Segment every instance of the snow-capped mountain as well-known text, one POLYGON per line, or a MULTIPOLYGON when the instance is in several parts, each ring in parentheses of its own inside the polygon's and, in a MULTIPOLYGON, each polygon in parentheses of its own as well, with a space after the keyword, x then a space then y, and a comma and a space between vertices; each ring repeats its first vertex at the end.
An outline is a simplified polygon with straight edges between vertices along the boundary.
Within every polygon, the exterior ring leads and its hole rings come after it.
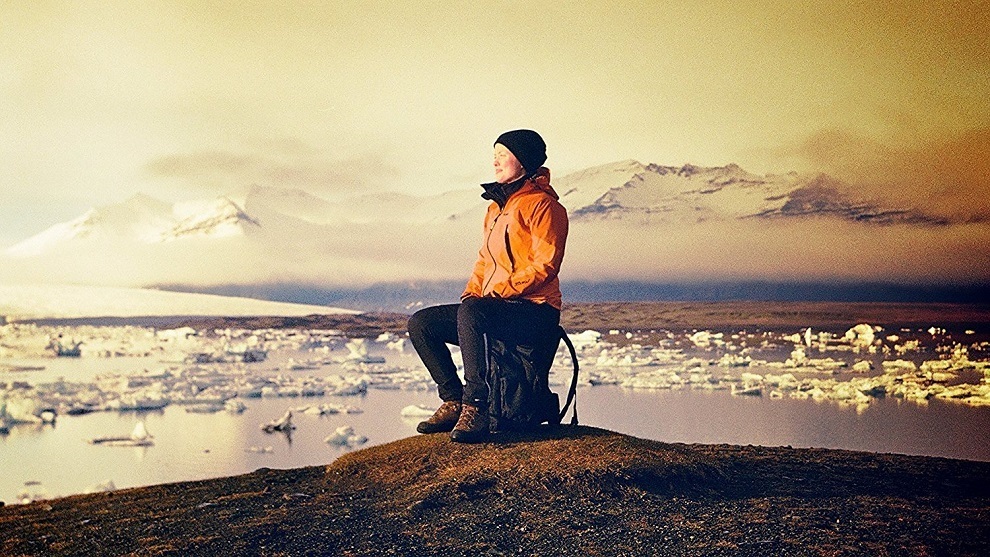
POLYGON ((131 238, 147 242, 156 242, 160 237, 162 231, 174 222, 171 212, 172 208, 169 204, 143 194, 138 194, 121 203, 93 209, 70 221, 56 224, 50 228, 15 245, 7 250, 8 254, 18 256, 36 256, 75 240, 110 240, 118 238, 131 238))
MULTIPOLYGON (((964 281, 980 264, 990 269, 990 225, 982 221, 958 223, 930 215, 920 208, 892 206, 854 194, 854 189, 828 176, 791 173, 763 176, 750 173, 733 164, 720 167, 664 166, 628 160, 595 167, 551 179, 571 219, 565 267, 570 276, 588 279, 678 277, 727 277, 800 279, 804 277, 905 277, 916 281, 942 277, 964 281), (904 264, 916 261, 919 245, 932 246, 930 267, 904 264), (951 258, 951 253, 967 253, 968 259, 951 258)), ((6 262, 0 266, 0 281, 50 281, 125 286, 164 284, 340 284, 446 280, 463 277, 477 255, 481 219, 487 205, 478 186, 427 196, 380 192, 330 200, 300 190, 251 186, 218 198, 169 204, 141 194, 118 204, 91 209, 77 219, 56 225, 5 250, 6 262)))
POLYGON ((644 165, 636 161, 625 161, 591 169, 564 177, 555 184, 562 196, 561 200, 575 219, 633 219, 644 222, 699 222, 713 219, 742 218, 777 209, 786 202, 788 194, 798 188, 796 175, 761 177, 747 172, 733 164, 724 167, 704 168, 688 165, 680 167, 661 166, 653 164, 644 165))
POLYGON ((481 190, 457 190, 426 197, 419 197, 392 192, 369 194, 338 201, 329 201, 300 190, 255 186, 240 192, 214 199, 185 201, 171 205, 141 193, 121 203, 94 208, 73 220, 58 224, 7 249, 7 256, 36 256, 81 241, 124 241, 153 244, 192 239, 214 239, 240 237, 251 234, 261 234, 272 221, 288 218, 316 226, 340 226, 385 223, 424 224, 458 218, 465 214, 482 213, 488 202, 480 197, 481 190))
POLYGON ((225 197, 205 202, 180 203, 175 205, 172 212, 175 222, 169 224, 158 236, 144 237, 150 243, 157 241, 168 242, 192 237, 215 238, 242 236, 252 228, 260 227, 259 222, 250 216, 236 203, 229 198, 225 197))
POLYGON ((803 179, 798 187, 788 193, 782 205, 753 215, 761 217, 798 217, 812 215, 832 215, 849 220, 882 224, 894 224, 898 223, 941 226, 951 224, 949 219, 926 213, 920 209, 891 207, 884 207, 879 204, 861 200, 857 200, 842 192, 843 184, 823 173, 807 179, 803 179))
POLYGON ((645 223, 685 223, 733 219, 802 217, 831 215, 850 220, 880 223, 909 222, 921 224, 945 224, 944 220, 926 215, 917 210, 877 206, 865 200, 856 200, 843 193, 843 184, 825 175, 803 176, 796 173, 761 176, 747 172, 735 164, 719 167, 704 168, 691 165, 675 166, 645 165, 631 160, 593 168, 566 176, 555 182, 562 203, 568 207, 572 220, 615 219, 645 223))

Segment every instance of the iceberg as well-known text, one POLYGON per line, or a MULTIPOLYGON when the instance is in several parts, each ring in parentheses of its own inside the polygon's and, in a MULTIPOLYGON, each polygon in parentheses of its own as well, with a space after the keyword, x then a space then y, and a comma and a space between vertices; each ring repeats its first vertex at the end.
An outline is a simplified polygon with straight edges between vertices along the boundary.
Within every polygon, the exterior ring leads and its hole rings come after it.
POLYGON ((366 443, 368 439, 364 436, 356 434, 351 426, 345 425, 337 428, 333 434, 324 439, 327 444, 343 447, 350 447, 366 443))

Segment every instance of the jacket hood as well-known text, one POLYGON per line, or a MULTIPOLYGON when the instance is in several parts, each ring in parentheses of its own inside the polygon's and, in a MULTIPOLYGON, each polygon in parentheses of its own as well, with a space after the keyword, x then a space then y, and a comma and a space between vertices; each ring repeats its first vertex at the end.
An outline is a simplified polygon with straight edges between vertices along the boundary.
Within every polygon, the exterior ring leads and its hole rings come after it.
POLYGON ((550 173, 549 169, 545 167, 540 167, 528 180, 536 188, 547 193, 556 200, 559 200, 559 196, 555 191, 550 184, 550 173))

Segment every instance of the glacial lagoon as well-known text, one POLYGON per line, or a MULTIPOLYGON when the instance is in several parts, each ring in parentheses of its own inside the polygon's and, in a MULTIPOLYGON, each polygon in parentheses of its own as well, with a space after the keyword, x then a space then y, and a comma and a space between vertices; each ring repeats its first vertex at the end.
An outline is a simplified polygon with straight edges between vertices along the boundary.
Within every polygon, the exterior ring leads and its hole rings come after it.
MULTIPOLYGON (((262 468, 287 468, 326 464, 347 451, 415 435, 415 406, 436 407, 436 391, 407 341, 397 335, 352 340, 334 331, 202 331, 132 327, 40 327, 13 324, 3 327, 0 354, 0 396, 7 432, 0 435, 0 499, 8 504, 79 493, 240 474, 262 468), (106 446, 92 441, 109 437, 128 438, 140 422, 150 437, 142 446, 106 446), (83 343, 79 357, 53 357, 50 346, 53 339, 83 343), (278 420, 290 411, 293 429, 265 433, 261 427, 278 420)), ((980 331, 907 330, 889 331, 852 323, 847 331, 588 331, 573 335, 582 367, 577 409, 580 423, 667 442, 837 448, 990 461, 990 393, 987 389, 987 345, 980 331)), ((555 391, 564 393, 570 377, 570 358, 562 349, 554 369, 555 391)))

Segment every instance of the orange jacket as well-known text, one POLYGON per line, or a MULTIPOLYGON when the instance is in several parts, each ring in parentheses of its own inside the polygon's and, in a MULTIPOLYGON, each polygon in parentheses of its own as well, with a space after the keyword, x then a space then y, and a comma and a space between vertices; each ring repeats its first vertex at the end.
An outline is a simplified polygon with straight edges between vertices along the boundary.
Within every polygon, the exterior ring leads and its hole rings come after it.
POLYGON ((551 186, 549 169, 541 168, 508 198, 503 208, 494 202, 489 206, 484 222, 484 241, 470 278, 461 298, 491 296, 510 299, 524 299, 539 303, 548 303, 557 309, 561 308, 562 302, 558 274, 564 254, 568 225, 567 211, 558 201, 558 196, 551 186))

